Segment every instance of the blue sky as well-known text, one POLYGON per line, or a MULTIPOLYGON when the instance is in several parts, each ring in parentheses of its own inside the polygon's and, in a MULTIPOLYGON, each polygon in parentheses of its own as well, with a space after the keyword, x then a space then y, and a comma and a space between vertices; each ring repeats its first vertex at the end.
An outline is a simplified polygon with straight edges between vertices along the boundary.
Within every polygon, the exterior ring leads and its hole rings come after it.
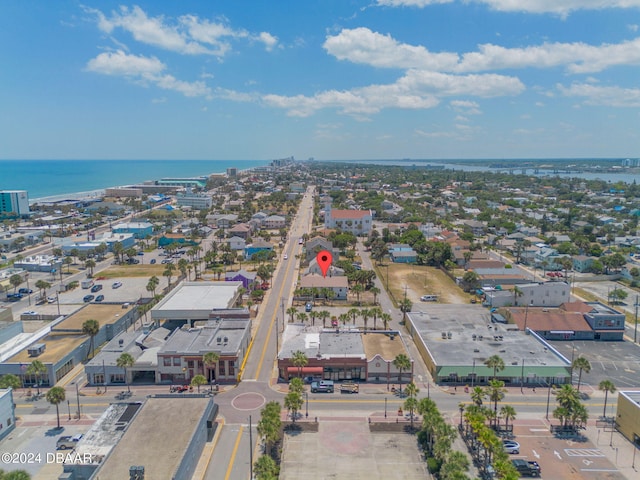
POLYGON ((638 157, 640 150, 640 0, 294 0, 141 1, 137 2, 3 0, 0 4, 0 159, 267 159, 289 156, 320 159, 638 157))

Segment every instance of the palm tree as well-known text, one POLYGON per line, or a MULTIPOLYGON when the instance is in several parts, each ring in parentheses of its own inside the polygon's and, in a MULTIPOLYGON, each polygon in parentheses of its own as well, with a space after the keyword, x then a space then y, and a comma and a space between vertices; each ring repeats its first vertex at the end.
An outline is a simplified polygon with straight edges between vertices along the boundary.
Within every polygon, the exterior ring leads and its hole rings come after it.
POLYGON ((318 312, 318 316, 322 319, 324 329, 326 322, 327 319, 331 317, 330 311, 322 310, 318 312))
POLYGON ((383 312, 380 316, 381 320, 383 321, 384 329, 387 330, 389 329, 389 324, 392 319, 392 317, 389 313, 383 312))
POLYGON ((367 327, 368 323, 368 319, 372 316, 371 311, 368 309, 363 309, 360 311, 360 315, 362 316, 364 324, 364 333, 366 334, 367 327))
POLYGON ((355 326, 357 316, 360 314, 360 310, 356 308, 352 308, 346 313, 352 317, 353 321, 353 325, 355 326))
POLYGON ((172 286, 171 285, 171 280, 173 273, 176 269, 175 265, 171 264, 166 264, 166 267, 163 273, 164 276, 167 277, 168 283, 168 287, 172 286))
POLYGON ((16 390, 22 386, 22 382, 20 378, 16 375, 12 374, 5 374, 0 377, 0 388, 4 389, 11 388, 14 390, 16 390))
POLYGON ((35 376, 36 380, 36 385, 37 393, 38 397, 40 393, 39 387, 40 389, 40 385, 41 375, 47 372, 47 368, 45 366, 41 361, 37 360, 33 360, 26 370, 26 374, 35 376))
POLYGON ((490 380, 486 390, 487 392, 487 396, 494 404, 494 424, 497 425, 498 418, 497 411, 497 403, 503 399, 506 391, 504 387, 504 382, 500 380, 490 380))
POLYGON ((500 410, 500 414, 505 420, 505 429, 509 430, 508 429, 508 425, 510 420, 514 420, 516 417, 516 412, 514 408, 510 405, 503 405, 500 410))
POLYGON ((295 423, 296 416, 298 411, 301 407, 303 403, 302 395, 296 391, 290 391, 285 397, 284 401, 284 405, 292 414, 292 421, 295 423))
POLYGON ((603 417, 606 417, 606 411, 608 396, 609 393, 616 393, 616 388, 614 384, 611 380, 605 379, 599 383, 598 389, 605 392, 605 397, 603 413, 603 417))
POLYGON ((297 312, 297 309, 294 307, 292 306, 288 308, 287 307, 286 314, 290 315, 290 318, 289 323, 293 323, 294 322, 294 318, 297 312))
POLYGON ((46 400, 51 404, 56 406, 57 422, 57 428, 60 429, 59 404, 65 401, 65 389, 59 386, 54 386, 47 392, 46 396, 46 400))
POLYGON ((406 354, 398 354, 394 359, 392 363, 398 369, 399 373, 399 381, 400 395, 402 392, 402 371, 408 371, 411 367, 411 361, 406 354))
POLYGON ((297 312, 296 316, 298 321, 298 322, 303 323, 303 324, 307 322, 308 318, 308 317, 307 313, 303 312, 297 312))
POLYGON ((95 336, 99 333, 100 327, 99 322, 94 319, 87 319, 82 325, 82 333, 90 336, 91 347, 92 357, 93 359, 95 356, 95 349, 94 340, 95 336))
POLYGON ((127 368, 131 367, 135 364, 135 360, 131 354, 124 352, 117 359, 116 363, 117 367, 123 368, 124 370, 125 382, 127 386, 128 392, 130 392, 130 388, 129 383, 127 380, 127 368))
POLYGON ((405 410, 409 410, 410 414, 411 427, 413 430, 413 413, 417 408, 418 402, 416 398, 419 390, 413 381, 408 383, 405 389, 405 393, 409 398, 405 402, 404 406, 405 410))
POLYGON ((280 438, 281 420, 280 416, 281 408, 280 403, 276 401, 269 401, 261 411, 261 418, 257 426, 258 434, 262 436, 264 440, 266 453, 270 456, 272 445, 280 438))
POLYGON ((350 290, 356 294, 357 304, 360 305, 360 294, 364 291, 364 287, 360 284, 355 284, 350 290))
POLYGON ((579 370, 579 375, 577 387, 577 391, 579 392, 581 381, 581 376, 583 371, 589 373, 591 369, 591 365, 589 361, 584 357, 580 356, 573 360, 572 366, 572 370, 576 368, 579 370))
POLYGON ((206 367, 214 372, 214 380, 216 377, 216 367, 220 358, 218 353, 214 352, 209 352, 203 355, 203 362, 206 367))
POLYGON ((305 353, 299 350, 298 350, 292 354, 292 365, 298 368, 298 377, 300 378, 302 377, 301 373, 303 368, 308 364, 308 359, 305 353))
POLYGON ((374 297, 373 304, 376 305, 377 303, 377 295, 380 294, 380 290, 378 287, 374 286, 369 289, 370 293, 372 293, 374 297))
POLYGON ((483 400, 486 395, 486 391, 481 387, 477 386, 472 389, 472 390, 470 395, 472 400, 475 405, 479 407, 483 405, 483 400))
POLYGON ((504 370, 505 366, 504 361, 501 357, 497 355, 493 355, 487 359, 484 363, 487 367, 492 368, 494 372, 492 377, 495 379, 498 372, 504 370))
POLYGON ((205 376, 201 374, 197 374, 191 379, 191 383, 189 383, 193 386, 197 386, 197 390, 199 394, 200 391, 200 387, 201 385, 205 385, 207 384, 207 380, 205 376))
POLYGON ((148 291, 152 291, 155 298, 156 293, 156 290, 160 282, 157 276, 153 275, 149 280, 147 285, 147 289, 148 291))
POLYGON ((94 272, 94 268, 96 267, 96 263, 95 261, 91 259, 87 259, 85 262, 85 268, 89 270, 89 277, 92 277, 94 272))

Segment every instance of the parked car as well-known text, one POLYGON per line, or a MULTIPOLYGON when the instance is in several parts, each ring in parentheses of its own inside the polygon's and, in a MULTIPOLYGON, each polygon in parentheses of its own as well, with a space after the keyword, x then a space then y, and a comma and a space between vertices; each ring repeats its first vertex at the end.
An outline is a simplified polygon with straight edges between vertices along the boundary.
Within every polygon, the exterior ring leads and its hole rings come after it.
POLYGON ((118 281, 117 281, 112 284, 112 288, 115 289, 120 288, 122 286, 122 282, 118 281))
POLYGON ((57 296, 48 296, 46 299, 48 303, 56 303, 58 299, 57 300, 57 296))
POLYGON ((288 255, 286 253, 283 255, 283 259, 286 260, 288 259, 288 255))
POLYGON ((26 311, 21 314, 23 315, 37 315, 39 314, 35 311, 29 310, 30 311, 26 311))
POLYGON ((90 302, 94 300, 95 296, 93 295, 87 295, 83 297, 83 301, 86 302, 90 302))
POLYGON ((62 450, 70 449, 74 449, 83 436, 82 434, 78 434, 73 436, 63 436, 58 439, 56 443, 56 448, 62 450))
POLYGON ((518 442, 510 440, 504 440, 503 442, 503 446, 506 453, 513 454, 519 454, 520 446, 518 442))
POLYGON ((305 306, 305 312, 311 312, 313 307, 313 304, 311 302, 307 302, 305 306))
POLYGON ((424 295, 420 297, 420 300, 426 302, 433 302, 437 301, 437 295, 424 295))
POLYGON ((156 264, 156 259, 154 258, 150 260, 150 264, 156 264))
POLYGON ((7 301, 14 302, 16 302, 22 299, 23 298, 23 294, 19 293, 9 293, 11 294, 7 294, 7 301))
POLYGON ((32 294, 33 292, 33 290, 32 289, 24 288, 20 288, 18 291, 18 293, 20 293, 24 295, 32 294))
POLYGON ((105 298, 104 295, 100 294, 102 295, 98 295, 95 299, 96 302, 102 302, 104 299, 105 298))
POLYGON ((101 290, 104 287, 100 284, 96 284, 91 288, 91 292, 95 293, 101 290))
POLYGON ((318 382, 311 382, 311 393, 334 393, 334 382, 330 380, 322 380, 318 382))
POLYGON ((517 459, 518 460, 511 460, 512 464, 521 476, 540 477, 542 472, 538 463, 534 461, 529 461, 517 459))

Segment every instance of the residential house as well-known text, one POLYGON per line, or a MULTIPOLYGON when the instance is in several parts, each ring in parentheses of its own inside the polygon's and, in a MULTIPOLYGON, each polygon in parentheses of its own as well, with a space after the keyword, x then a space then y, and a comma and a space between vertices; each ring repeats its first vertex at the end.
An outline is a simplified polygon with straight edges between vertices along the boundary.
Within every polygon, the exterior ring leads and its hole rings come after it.
POLYGON ((346 276, 331 276, 324 277, 321 275, 311 274, 305 276, 300 279, 300 288, 308 288, 310 289, 315 288, 319 290, 323 288, 330 288, 334 293, 334 299, 339 300, 346 300, 348 291, 348 281, 346 276))
POLYGON ((250 226, 246 224, 242 223, 236 225, 229 229, 229 235, 233 236, 237 236, 246 240, 251 236, 252 230, 250 226))
POLYGON ((332 242, 323 237, 315 236, 307 241, 305 244, 305 258, 306 262, 308 262, 315 258, 318 252, 325 250, 331 252, 334 260, 338 258, 337 252, 334 252, 332 242))
POLYGON ((252 285, 256 280, 256 272, 250 272, 242 269, 237 271, 230 271, 225 273, 225 281, 241 282, 244 289, 250 290, 252 285))
POLYGON ((261 238, 256 238, 253 243, 246 246, 244 250, 244 254, 246 259, 251 259, 253 255, 261 251, 273 251, 273 245, 261 238))
POLYGON ((350 232, 356 235, 364 235, 369 233, 372 227, 373 213, 371 210, 346 210, 332 209, 328 203, 325 209, 325 216, 324 220, 325 228, 338 228, 344 231, 350 232))
POLYGON ((263 222, 263 227, 267 229, 280 229, 286 227, 286 218, 282 216, 278 215, 272 215, 265 218, 263 222))
POLYGON ((416 263, 418 254, 412 249, 408 251, 403 250, 399 251, 392 251, 389 253, 391 260, 395 263, 416 263))
POLYGON ((572 257, 573 263, 572 267, 574 271, 581 273, 585 273, 590 272, 591 268, 593 264, 596 259, 596 257, 589 256, 585 255, 577 255, 572 257))
POLYGON ((231 250, 244 250, 246 246, 246 240, 238 236, 234 236, 228 239, 227 240, 227 244, 228 243, 231 250))

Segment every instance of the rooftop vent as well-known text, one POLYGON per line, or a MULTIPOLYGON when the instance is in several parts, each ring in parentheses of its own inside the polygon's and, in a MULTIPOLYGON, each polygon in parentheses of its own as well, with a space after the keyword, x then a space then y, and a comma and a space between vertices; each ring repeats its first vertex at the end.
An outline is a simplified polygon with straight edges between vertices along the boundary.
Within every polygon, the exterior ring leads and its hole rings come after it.
POLYGON ((37 343, 28 348, 28 352, 29 356, 34 357, 36 357, 40 355, 45 351, 46 345, 43 343, 37 343))

